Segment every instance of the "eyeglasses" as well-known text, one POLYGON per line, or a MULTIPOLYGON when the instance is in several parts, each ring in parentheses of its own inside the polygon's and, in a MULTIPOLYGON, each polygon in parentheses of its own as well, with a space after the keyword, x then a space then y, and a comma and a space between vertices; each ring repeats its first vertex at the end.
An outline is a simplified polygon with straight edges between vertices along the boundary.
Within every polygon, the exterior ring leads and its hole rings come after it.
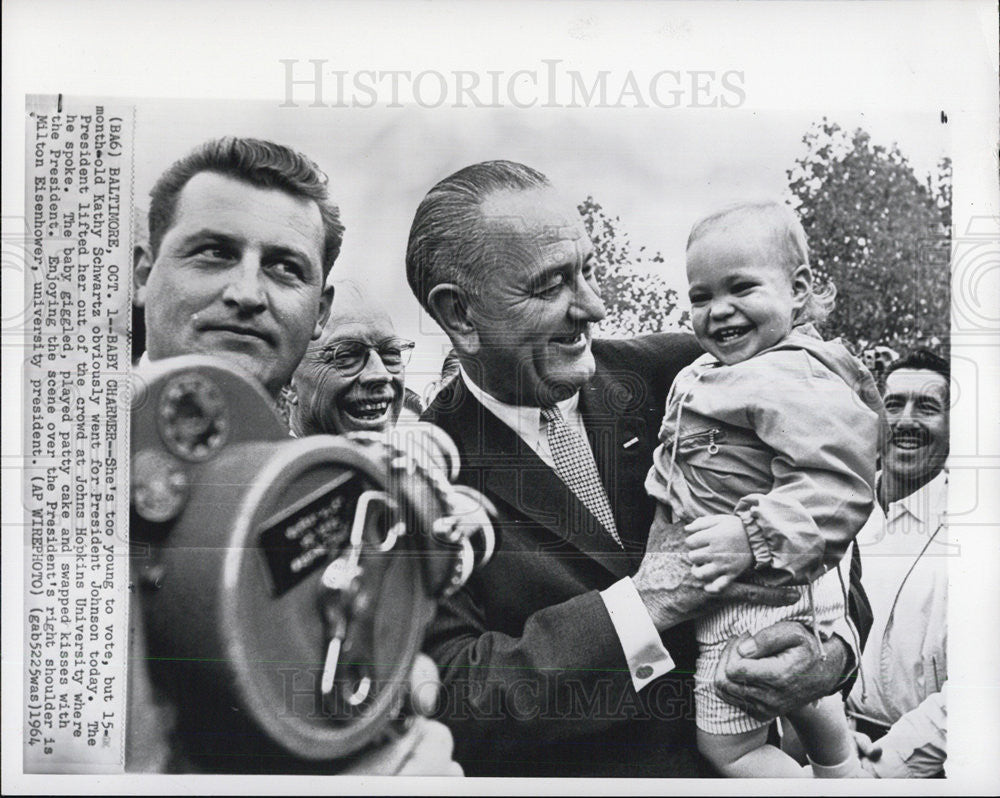
POLYGON ((389 373, 400 373, 409 362, 416 343, 402 339, 391 339, 374 346, 361 341, 353 340, 340 341, 326 350, 325 361, 344 376, 353 376, 363 371, 368 362, 371 352, 377 352, 384 367, 389 373))

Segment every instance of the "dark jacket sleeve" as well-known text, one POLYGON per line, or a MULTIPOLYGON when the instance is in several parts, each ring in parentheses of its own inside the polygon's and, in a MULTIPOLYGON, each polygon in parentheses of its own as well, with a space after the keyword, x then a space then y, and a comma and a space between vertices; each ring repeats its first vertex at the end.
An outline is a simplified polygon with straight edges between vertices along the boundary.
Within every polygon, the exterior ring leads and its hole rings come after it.
POLYGON ((600 712, 600 705, 621 706, 626 692, 635 695, 621 646, 599 593, 593 590, 530 614, 520 637, 487 630, 470 591, 464 590, 442 606, 424 648, 440 666, 443 685, 442 717, 452 729, 456 746, 456 759, 475 771, 477 762, 487 759, 512 765, 520 758, 537 755, 554 744, 580 737, 582 719, 589 734, 599 733, 601 728, 621 720, 607 711, 600 712))

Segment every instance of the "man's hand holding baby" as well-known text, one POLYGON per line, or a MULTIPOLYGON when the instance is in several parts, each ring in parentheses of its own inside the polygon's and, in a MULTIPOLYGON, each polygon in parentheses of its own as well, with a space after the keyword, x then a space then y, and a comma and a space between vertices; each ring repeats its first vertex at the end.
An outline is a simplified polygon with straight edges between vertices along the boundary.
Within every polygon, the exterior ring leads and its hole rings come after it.
POLYGON ((701 616, 721 606, 724 601, 740 601, 757 605, 782 606, 794 603, 798 597, 796 590, 790 587, 776 587, 736 582, 717 595, 706 592, 703 583, 693 575, 692 563, 686 544, 687 537, 682 524, 671 522, 667 513, 662 506, 658 506, 656 518, 650 532, 645 555, 632 580, 650 614, 656 628, 662 632, 681 622, 701 616))
POLYGON ((738 576, 753 565, 754 559, 742 520, 734 515, 711 515, 698 518, 684 527, 687 536, 685 542, 692 565, 691 574, 703 583, 706 592, 716 594, 720 593, 736 580, 738 576))

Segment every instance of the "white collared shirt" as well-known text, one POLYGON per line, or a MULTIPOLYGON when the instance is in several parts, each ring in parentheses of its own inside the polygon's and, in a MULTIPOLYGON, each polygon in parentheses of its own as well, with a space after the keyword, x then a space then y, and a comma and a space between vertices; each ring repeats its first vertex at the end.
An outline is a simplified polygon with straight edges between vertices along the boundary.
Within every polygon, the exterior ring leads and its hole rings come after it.
MULTIPOLYGON (((638 691, 658 677, 674 669, 674 662, 664 646, 652 620, 631 578, 625 577, 600 593, 622 647, 630 672, 634 688, 638 691)), ((542 421, 540 408, 511 405, 498 400, 476 385, 460 364, 460 375, 467 389, 482 405, 519 436, 544 463, 555 470, 555 465, 547 439, 546 424, 542 421)), ((568 425, 580 435, 584 441, 588 440, 582 416, 579 410, 579 392, 556 404, 568 425)))
POLYGON ((934 479, 910 495, 889 505, 887 514, 877 522, 866 525, 856 539, 862 556, 863 582, 873 611, 873 624, 861 661, 861 670, 847 706, 853 713, 893 728, 883 740, 883 757, 878 772, 887 776, 927 776, 940 769, 946 752, 947 618, 948 564, 957 551, 949 544, 946 522, 948 471, 942 470, 934 479))
POLYGON ((910 495, 890 504, 881 524, 869 524, 858 534, 857 543, 861 553, 864 585, 872 608, 873 625, 862 659, 862 675, 852 694, 852 701, 865 715, 884 723, 891 724, 941 687, 946 678, 946 621, 947 565, 954 552, 948 542, 946 525, 947 472, 942 470, 934 479, 910 495))
MULTIPOLYGON (((460 373, 466 387, 477 400, 520 437, 544 463, 554 470, 555 464, 547 438, 547 423, 541 419, 541 409, 537 407, 518 406, 501 402, 483 390, 471 380, 464 368, 460 366, 460 373)), ((571 397, 556 404, 565 422, 587 442, 587 435, 579 408, 579 391, 571 397)))
MULTIPOLYGON (((916 534, 910 538, 922 535, 926 543, 926 536, 938 530, 944 522, 947 505, 947 487, 948 483, 947 470, 943 469, 924 487, 897 501, 890 503, 887 514, 888 524, 892 527, 901 526, 916 534)), ((915 543, 912 549, 915 554, 918 548, 915 543)))

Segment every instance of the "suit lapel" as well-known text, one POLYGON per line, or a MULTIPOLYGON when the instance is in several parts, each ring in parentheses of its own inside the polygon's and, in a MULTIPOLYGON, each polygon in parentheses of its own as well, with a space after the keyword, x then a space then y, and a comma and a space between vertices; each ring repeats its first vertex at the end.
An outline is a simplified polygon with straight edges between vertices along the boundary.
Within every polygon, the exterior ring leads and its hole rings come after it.
POLYGON ((443 400, 454 411, 441 414, 436 422, 455 438, 462 455, 463 481, 490 494, 598 562, 619 578, 633 571, 629 556, 620 549, 611 536, 550 467, 545 464, 516 433, 472 397, 458 377, 443 400))
POLYGON ((613 510, 618 530, 626 549, 632 556, 632 564, 637 567, 644 551, 652 514, 652 504, 645 491, 644 482, 652 461, 652 452, 658 442, 656 433, 662 409, 645 402, 645 387, 634 378, 618 375, 613 371, 614 363, 603 362, 598 356, 595 375, 581 392, 580 409, 602 481, 613 510))

